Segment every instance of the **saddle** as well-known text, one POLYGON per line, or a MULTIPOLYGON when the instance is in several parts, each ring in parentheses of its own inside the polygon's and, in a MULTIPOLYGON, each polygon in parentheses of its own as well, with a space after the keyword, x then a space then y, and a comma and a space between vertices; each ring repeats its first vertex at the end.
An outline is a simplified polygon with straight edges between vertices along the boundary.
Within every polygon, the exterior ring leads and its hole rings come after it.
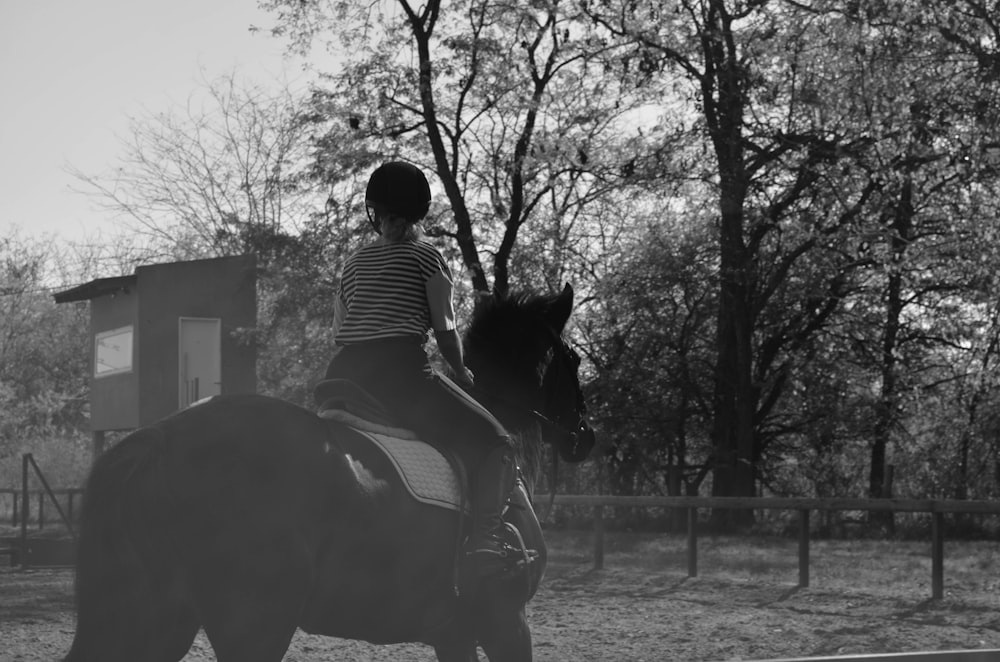
MULTIPOLYGON (((400 425, 384 405, 356 383, 342 379, 320 381, 314 392, 320 418, 349 427, 374 448, 381 452, 395 469, 410 496, 420 503, 453 510, 462 514, 461 534, 457 542, 459 547, 471 522, 471 509, 468 502, 469 484, 465 468, 456 454, 443 445, 420 438, 415 432, 400 425)), ((530 509, 530 500, 522 478, 518 475, 513 493, 508 498, 503 517, 507 532, 508 559, 505 570, 508 574, 525 568, 538 557, 538 551, 527 548, 519 529, 506 518, 512 503, 530 509)))
POLYGON ((319 415, 324 418, 332 419, 348 418, 352 421, 360 421, 362 425, 373 425, 401 432, 416 440, 416 434, 397 426, 391 414, 380 401, 356 383, 345 379, 327 379, 319 383, 314 390, 314 398, 319 407, 319 415))

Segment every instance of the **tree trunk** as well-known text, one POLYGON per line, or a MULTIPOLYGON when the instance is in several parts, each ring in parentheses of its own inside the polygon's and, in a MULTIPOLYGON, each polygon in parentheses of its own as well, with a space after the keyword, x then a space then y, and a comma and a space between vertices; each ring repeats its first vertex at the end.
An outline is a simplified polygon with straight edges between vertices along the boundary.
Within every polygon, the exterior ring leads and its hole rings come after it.
MULTIPOLYGON (((908 176, 903 183, 898 204, 892 219, 886 298, 886 315, 883 330, 880 367, 881 385, 874 425, 869 478, 869 497, 875 499, 891 497, 886 491, 885 480, 887 452, 897 417, 898 386, 897 381, 897 353, 899 346, 899 335, 903 309, 903 264, 906 248, 911 238, 913 225, 913 180, 908 176)), ((872 512, 869 520, 892 531, 894 520, 891 512, 872 512)))
POLYGON ((422 110, 429 143, 435 160, 436 172, 443 185, 452 209, 457 227, 456 238, 465 265, 470 275, 473 288, 480 292, 488 292, 489 288, 485 272, 479 257, 472 229, 472 220, 459 185, 448 159, 448 153, 439 125, 433 91, 432 61, 430 51, 430 40, 440 9, 440 0, 432 0, 423 6, 420 14, 405 0, 399 0, 402 8, 407 15, 418 54, 419 64, 419 85, 422 110))
MULTIPOLYGON (((749 260, 743 240, 742 195, 737 202, 729 195, 728 205, 725 198, 720 243, 720 292, 717 329, 717 360, 715 372, 713 439, 715 462, 712 496, 755 496, 754 430, 753 419, 756 405, 752 380, 752 335, 753 321, 750 303, 752 289, 749 260)), ((749 510, 718 510, 712 513, 712 524, 726 529, 753 524, 753 513, 749 510)))
MULTIPOLYGON (((745 204, 748 186, 743 131, 745 101, 740 57, 732 31, 732 18, 722 1, 709 2, 702 39, 705 73, 701 80, 705 116, 718 164, 720 188, 720 274, 719 283, 720 291, 717 330, 717 362, 715 373, 713 440, 715 463, 712 492, 714 496, 755 496, 754 418, 756 399, 753 387, 753 331, 754 261, 745 241, 745 204)), ((712 513, 712 525, 728 529, 753 523, 753 512, 749 510, 717 510, 712 513)))

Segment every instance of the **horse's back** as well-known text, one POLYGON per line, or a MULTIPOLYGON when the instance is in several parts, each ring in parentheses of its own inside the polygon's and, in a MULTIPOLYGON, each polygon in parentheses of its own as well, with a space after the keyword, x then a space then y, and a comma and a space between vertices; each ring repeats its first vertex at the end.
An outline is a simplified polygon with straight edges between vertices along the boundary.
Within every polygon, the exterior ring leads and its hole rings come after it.
POLYGON ((244 526, 265 536, 264 524, 274 530, 304 530, 328 522, 355 497, 356 485, 349 464, 326 425, 312 412, 289 402, 258 395, 235 395, 218 397, 169 417, 153 426, 163 437, 158 468, 165 483, 162 488, 180 502, 179 506, 202 514, 201 526, 209 526, 209 519, 226 530, 244 526))
POLYGON ((305 408, 270 397, 222 396, 184 410, 129 435, 97 460, 88 481, 82 517, 77 569, 78 629, 69 660, 141 660, 152 646, 185 649, 201 624, 217 649, 231 647, 231 659, 247 659, 240 643, 219 633, 258 631, 258 642, 279 649, 295 628, 297 616, 311 589, 321 548, 346 528, 356 486, 346 458, 340 453, 322 421, 305 408), (165 626, 165 621, 183 624, 179 631, 165 626))
MULTIPOLYGON (((383 642, 422 640, 431 643, 466 616, 453 589, 460 516, 455 512, 417 503, 408 496, 386 460, 377 460, 350 440, 350 432, 325 421, 302 407, 265 396, 216 396, 136 432, 108 451, 94 466, 85 504, 78 570, 78 660, 145 659, 139 654, 102 657, 85 653, 101 649, 97 642, 114 639, 112 632, 129 633, 122 650, 141 651, 143 646, 183 647, 201 624, 216 647, 233 646, 229 659, 247 659, 238 640, 228 641, 217 633, 253 632, 279 648, 296 626, 311 632, 383 642), (176 622, 183 626, 178 634, 153 623, 176 622)), ((529 545, 541 542, 536 520, 524 528, 529 545)), ((536 587, 541 568, 529 580, 529 593, 536 587)))
POLYGON ((330 521, 334 515, 331 511, 350 499, 352 479, 347 461, 336 449, 322 421, 310 411, 284 401, 257 395, 220 396, 179 412, 133 433, 98 459, 88 481, 83 529, 97 528, 114 513, 132 539, 156 541, 157 545, 142 545, 150 556, 161 542, 178 558, 200 560, 229 553, 245 554, 251 541, 293 530, 312 530, 304 523, 330 521))

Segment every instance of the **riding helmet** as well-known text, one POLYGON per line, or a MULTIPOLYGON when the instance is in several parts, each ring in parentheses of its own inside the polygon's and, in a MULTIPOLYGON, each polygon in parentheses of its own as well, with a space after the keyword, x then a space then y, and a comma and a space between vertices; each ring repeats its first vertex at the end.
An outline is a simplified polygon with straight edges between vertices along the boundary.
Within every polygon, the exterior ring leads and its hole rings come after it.
POLYGON ((384 206, 388 211, 413 221, 418 221, 427 214, 431 199, 431 193, 428 181, 422 171, 417 167, 408 163, 395 161, 385 163, 375 170, 369 180, 366 191, 366 201, 377 203, 384 206))

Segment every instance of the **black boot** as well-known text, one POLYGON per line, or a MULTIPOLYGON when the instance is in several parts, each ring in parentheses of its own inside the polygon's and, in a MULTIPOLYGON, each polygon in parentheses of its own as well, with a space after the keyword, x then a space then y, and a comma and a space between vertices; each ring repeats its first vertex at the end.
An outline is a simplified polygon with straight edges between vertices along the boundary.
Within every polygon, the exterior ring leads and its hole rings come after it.
POLYGON ((506 444, 489 450, 473 479, 474 491, 472 499, 473 517, 473 531, 464 548, 467 561, 471 562, 473 573, 481 577, 503 571, 509 564, 510 548, 504 541, 503 531, 504 527, 501 515, 507 499, 514 487, 516 476, 516 468, 512 451, 506 444))

